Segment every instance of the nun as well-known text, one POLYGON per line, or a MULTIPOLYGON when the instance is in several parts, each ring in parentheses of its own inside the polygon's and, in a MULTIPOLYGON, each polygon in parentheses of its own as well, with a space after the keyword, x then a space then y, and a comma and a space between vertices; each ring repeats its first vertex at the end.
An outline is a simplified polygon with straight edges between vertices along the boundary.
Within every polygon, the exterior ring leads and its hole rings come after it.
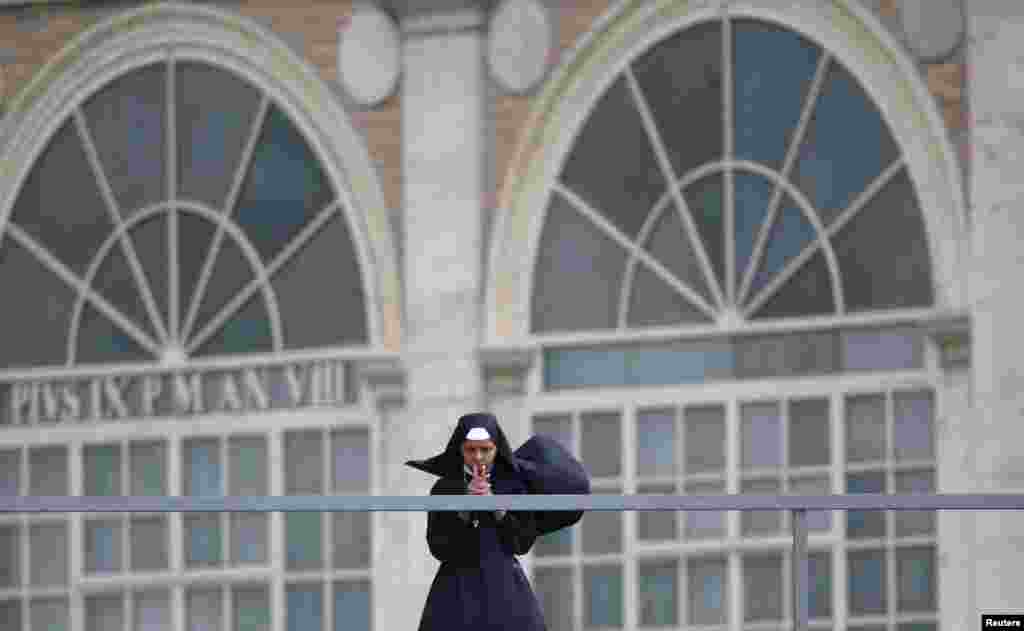
MULTIPOLYGON (((427 517, 427 542, 430 552, 441 564, 430 588, 418 631, 547 631, 541 607, 517 558, 529 552, 537 537, 575 523, 583 513, 553 513, 497 510, 493 511, 430 511, 427 517)), ((473 413, 461 416, 444 452, 426 460, 410 461, 405 464, 440 477, 430 491, 430 495, 475 495, 589 492, 589 482, 580 465, 550 439, 535 437, 521 447, 522 458, 513 453, 497 419, 490 413, 473 413)))

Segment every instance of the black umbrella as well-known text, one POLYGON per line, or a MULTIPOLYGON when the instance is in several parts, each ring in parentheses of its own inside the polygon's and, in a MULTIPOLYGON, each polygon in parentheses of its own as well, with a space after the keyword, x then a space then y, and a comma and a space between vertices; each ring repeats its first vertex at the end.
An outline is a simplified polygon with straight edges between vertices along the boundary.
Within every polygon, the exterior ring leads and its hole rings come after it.
MULTIPOLYGON (((534 435, 513 453, 525 481, 533 494, 590 494, 589 476, 580 462, 576 459, 556 440, 544 435, 534 435)), ((538 511, 536 515, 540 534, 548 534, 575 524, 582 518, 583 511, 538 511)))

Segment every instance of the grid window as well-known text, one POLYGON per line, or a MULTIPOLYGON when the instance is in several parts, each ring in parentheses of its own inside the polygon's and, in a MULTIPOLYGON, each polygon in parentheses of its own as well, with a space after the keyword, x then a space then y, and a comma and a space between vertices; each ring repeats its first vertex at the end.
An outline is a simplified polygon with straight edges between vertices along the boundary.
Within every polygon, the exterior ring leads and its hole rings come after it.
POLYGON ((321 513, 315 512, 289 512, 285 516, 287 563, 287 570, 298 570, 319 569, 323 567, 322 539, 322 524, 321 513))
POLYGON ((719 405, 686 408, 684 416, 686 425, 685 442, 686 474, 715 473, 721 474, 725 467, 725 408, 719 405))
POLYGON ((231 563, 236 564, 262 564, 268 562, 268 522, 266 513, 230 513, 231 533, 231 563))
POLYGON ((215 439, 193 439, 185 441, 183 450, 184 456, 185 494, 192 496, 202 496, 209 497, 223 495, 221 465, 219 441, 215 439))
POLYGON ((782 465, 781 440, 781 417, 778 403, 749 403, 741 406, 742 428, 742 467, 746 470, 776 468, 782 465))
POLYGON ((134 594, 134 621, 138 631, 170 631, 171 623, 170 594, 165 590, 154 590, 134 594))
POLYGON ((68 496, 68 452, 66 447, 60 446, 47 447, 33 448, 29 450, 29 459, 30 495, 37 496, 68 496))
POLYGON ((744 556, 742 562, 744 586, 744 620, 748 622, 781 620, 783 615, 783 579, 782 556, 778 554, 749 554, 744 556))
POLYGON ((533 582, 534 588, 541 605, 545 620, 550 631, 574 631, 574 622, 575 592, 573 578, 573 570, 568 567, 537 567, 533 573, 533 582))
POLYGON ((885 460, 887 450, 885 412, 885 398, 883 394, 850 396, 846 400, 846 458, 849 463, 878 462, 885 460))
POLYGON ((22 609, 22 604, 20 600, 8 600, 6 601, 0 601, 0 631, 22 631, 22 620, 23 616, 22 609))
POLYGON ((896 461, 919 460, 929 460, 934 458, 933 399, 931 392, 904 392, 894 394, 894 457, 896 461))
POLYGON ((676 452, 676 426, 675 411, 671 409, 650 409, 639 411, 636 418, 637 450, 637 476, 673 476, 677 473, 676 452))
POLYGON ((270 601, 268 588, 263 586, 236 586, 231 589, 234 624, 234 631, 270 631, 270 601))
MULTIPOLYGON (((622 529, 622 511, 590 511, 583 514, 580 524, 583 554, 598 554, 619 553, 623 550, 622 529)), ((608 494, 617 495, 622 493, 620 488, 606 488, 604 489, 592 489, 593 494, 608 494)))
POLYGON ((373 622, 372 617, 372 601, 371 586, 369 580, 353 580, 349 581, 337 581, 334 585, 334 631, 371 631, 373 622))
POLYGON ((895 551, 898 606, 899 613, 930 612, 936 610, 935 566, 934 549, 930 547, 922 547, 900 548, 895 551))
POLYGON ((287 631, 306 631, 323 629, 323 595, 321 585, 317 583, 312 584, 290 585, 286 589, 287 625, 287 631))
POLYGON ((810 552, 808 556, 809 565, 808 580, 808 614, 811 619, 820 618, 830 618, 832 614, 832 573, 831 554, 827 552, 810 552))
POLYGON ((54 586, 63 586, 68 584, 68 567, 67 562, 69 550, 66 525, 62 523, 41 523, 30 525, 30 562, 31 582, 33 586, 41 587, 54 586))
MULTIPOLYGON (((782 527, 782 513, 778 511, 765 511, 745 511, 741 512, 742 531, 745 536, 767 535, 780 534, 782 527)), ((741 486, 741 493, 759 495, 776 495, 781 493, 781 485, 777 479, 751 479, 743 480, 741 486)))
POLYGON ((188 631, 222 631, 223 605, 219 588, 205 588, 189 589, 186 594, 186 607, 187 611, 186 622, 188 631))
MULTIPOLYGON (((636 511, 637 537, 640 541, 659 541, 672 540, 677 537, 677 513, 673 511, 636 511)), ((645 495, 674 495, 676 488, 674 484, 637 484, 637 493, 645 495)))
POLYGON ((333 525, 333 565, 335 569, 358 569, 370 567, 372 546, 371 542, 372 532, 370 527, 371 519, 371 513, 363 511, 359 512, 336 512, 331 514, 333 525))
POLYGON ((285 434, 285 459, 286 473, 285 477, 286 493, 290 495, 314 495, 323 493, 323 468, 322 434, 318 429, 298 432, 289 432, 285 434))
POLYGON ((116 631, 122 629, 124 624, 124 607, 122 595, 103 595, 97 596, 85 597, 85 609, 86 631, 116 631))
MULTIPOLYGON (((847 511, 847 536, 852 539, 885 537, 886 532, 885 524, 886 516, 886 511, 847 511)), ((848 474, 846 493, 866 493, 877 494, 886 492, 885 474, 881 472, 867 472, 869 473, 848 474)))
POLYGON ((623 578, 621 565, 610 565, 601 565, 583 566, 583 577, 585 613, 585 623, 587 627, 612 627, 621 628, 623 624, 624 611, 623 606, 623 578))
POLYGON ((886 550, 858 550, 848 552, 848 596, 849 608, 851 615, 870 615, 887 613, 887 593, 886 550))
POLYGON ((219 513, 186 513, 184 520, 186 544, 186 564, 191 567, 215 566, 219 565, 222 559, 222 545, 219 513))
POLYGON ((368 493, 370 489, 370 441, 368 428, 347 428, 339 430, 334 430, 331 434, 332 466, 332 490, 336 493, 368 493))
POLYGON ((86 569, 87 573, 104 573, 117 572, 122 569, 121 551, 122 547, 122 522, 118 520, 87 520, 84 529, 86 540, 85 544, 86 569))
MULTIPOLYGON (((228 441, 229 473, 228 477, 231 495, 267 495, 268 484, 267 471, 268 454, 265 436, 235 436, 228 441)), ((231 553, 230 558, 233 564, 267 563, 268 557, 268 514, 255 512, 251 513, 229 513, 231 553)))
MULTIPOLYGON (((720 538, 726 536, 725 512, 705 511, 691 511, 686 514, 686 538, 694 539, 720 538)), ((725 493, 725 486, 723 482, 688 482, 685 487, 685 494, 690 495, 719 495, 725 493)))
POLYGON ((104 445, 100 446, 88 446, 83 449, 84 467, 84 494, 88 496, 112 496, 121 495, 121 448, 116 445, 104 445))
POLYGON ((658 560, 656 561, 643 561, 638 564, 638 587, 639 601, 637 605, 639 622, 641 626, 672 627, 678 625, 677 616, 679 596, 678 591, 678 562, 658 560))
POLYGON ((691 559, 687 562, 689 595, 689 625, 712 625, 725 623, 727 612, 727 594, 726 587, 727 565, 724 559, 705 558, 701 559, 691 559))
POLYGON ((826 466, 831 462, 830 450, 829 404, 827 399, 793 400, 789 406, 789 445, 788 454, 790 467, 819 465, 826 466))
POLYGON ((0 525, 0 590, 21 586, 21 572, 20 568, 21 558, 21 547, 20 526, 12 524, 0 525))
POLYGON ((581 448, 582 462, 592 477, 613 477, 621 475, 621 418, 619 412, 586 412, 581 415, 581 448))
POLYGON ((18 496, 20 491, 22 451, 19 449, 10 449, 8 450, 0 450, 0 496, 18 496))
POLYGON ((130 540, 131 566, 134 571, 157 571, 167 569, 168 565, 168 536, 166 519, 162 516, 135 517, 130 520, 131 535, 130 540))
MULTIPOLYGON (((933 534, 935 530, 935 511, 894 511, 890 514, 894 524, 894 536, 912 536, 933 534)), ((894 474, 895 492, 899 494, 933 493, 935 490, 934 475, 933 471, 903 471, 894 474)))
POLYGON ((132 444, 130 448, 130 465, 132 494, 139 496, 160 496, 166 494, 166 444, 161 442, 138 442, 132 444))
POLYGON ((69 627, 69 614, 67 598, 47 598, 45 599, 33 599, 30 603, 30 631, 66 631, 69 627))

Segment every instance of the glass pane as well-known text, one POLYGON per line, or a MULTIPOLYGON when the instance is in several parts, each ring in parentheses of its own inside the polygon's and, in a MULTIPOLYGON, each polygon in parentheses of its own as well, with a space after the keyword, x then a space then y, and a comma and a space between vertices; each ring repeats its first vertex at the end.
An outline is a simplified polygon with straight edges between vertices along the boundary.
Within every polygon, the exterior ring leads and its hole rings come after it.
POLYGON ((783 580, 781 555, 756 555, 751 554, 743 556, 744 597, 744 621, 781 620, 783 615, 783 595, 782 590, 783 580))
POLYGON ((251 164, 234 217, 265 263, 269 262, 291 238, 334 198, 333 190, 319 163, 303 137, 279 108, 273 105, 269 108, 260 138, 254 150, 251 164))
POLYGON ((689 211, 695 223, 720 287, 724 286, 724 186, 723 175, 715 174, 697 181, 686 189, 685 198, 689 211))
POLYGON ((369 430, 365 428, 350 428, 332 431, 333 472, 333 491, 339 493, 362 492, 370 492, 370 445, 369 430))
POLYGON ((231 560, 233 564, 256 563, 266 563, 268 558, 268 526, 266 513, 232 513, 230 517, 231 527, 231 560))
POLYGON ((818 47, 794 32, 756 20, 732 20, 733 43, 735 128, 735 152, 737 159, 757 161, 779 170, 793 137, 820 55, 818 47))
POLYGON ((218 513, 189 513, 184 516, 186 544, 186 563, 190 566, 214 566, 220 564, 222 547, 220 522, 218 513))
POLYGON ((568 415, 547 415, 543 416, 536 416, 533 420, 533 433, 546 436, 556 440, 571 453, 575 453, 571 419, 568 415))
POLYGON ((636 458, 638 475, 674 475, 676 470, 675 455, 677 442, 675 434, 675 409, 649 409, 637 411, 637 453, 636 458))
POLYGON ((657 344, 632 344, 615 347, 588 348, 548 349, 544 351, 544 377, 546 389, 632 385, 639 386, 672 385, 730 378, 733 373, 733 351, 729 340, 683 340, 657 344))
MULTIPOLYGON (((717 511, 691 511, 686 514, 686 537, 690 539, 717 538, 726 536, 726 524, 725 517, 726 513, 717 511)), ((726 488, 722 482, 714 482, 694 483, 685 484, 685 495, 717 495, 724 494, 726 488)))
POLYGON ((744 469, 779 467, 782 463, 781 455, 781 423, 779 405, 774 403, 750 403, 741 405, 742 431, 742 465, 744 469))
POLYGON ((20 494, 22 450, 18 449, 11 449, 9 450, 0 450, 0 496, 16 496, 20 494))
MULTIPOLYGON (((694 247, 689 231, 685 226, 681 209, 673 198, 669 198, 651 230, 650 235, 643 247, 650 254, 681 282, 689 287, 710 303, 711 295, 700 261, 694 247)), ((696 316, 697 319, 687 321, 703 321, 706 316, 696 316)))
MULTIPOLYGON (((896 536, 910 536, 935 533, 935 512, 926 510, 922 511, 911 511, 899 510, 891 513, 894 524, 894 532, 896 536)), ((930 471, 921 472, 898 472, 894 474, 895 492, 899 494, 935 493, 934 473, 930 471)))
POLYGON ((566 528, 549 534, 543 535, 537 539, 532 549, 538 557, 549 556, 569 555, 572 551, 573 534, 574 530, 566 528))
POLYGON ((68 566, 67 562, 69 550, 66 525, 62 523, 54 524, 35 524, 30 526, 30 552, 29 563, 32 586, 42 587, 47 586, 62 586, 68 584, 68 566))
POLYGON ((187 440, 183 446, 185 474, 185 495, 214 497, 222 494, 221 467, 219 441, 215 439, 203 439, 201 440, 187 440))
POLYGON ((838 368, 837 345, 837 336, 832 332, 803 332, 797 333, 740 336, 736 340, 736 345, 738 376, 745 378, 804 376, 831 374, 838 368))
MULTIPOLYGON (((827 475, 818 477, 796 478, 790 480, 789 487, 790 493, 797 495, 832 495, 831 483, 827 475)), ((831 526, 831 511, 806 511, 807 527, 811 530, 828 530, 831 526)))
POLYGON ((572 577, 572 569, 565 567, 538 567, 533 572, 533 585, 544 615, 544 619, 549 631, 574 631, 574 609, 575 593, 572 577))
POLYGON ((763 176, 739 170, 735 170, 733 176, 735 213, 734 220, 735 260, 735 270, 737 287, 743 278, 751 259, 756 241, 767 217, 768 206, 771 200, 775 185, 763 176))
MULTIPOLYGON (((235 297, 254 277, 255 271, 239 246, 231 237, 225 234, 215 260, 200 304, 196 314, 193 330, 193 334, 197 333, 211 321, 231 299, 235 297)), ((200 259, 196 264, 201 266, 207 255, 205 249, 200 255, 200 259)), ((197 267, 197 283, 201 267, 197 267)), ((192 224, 183 222, 184 227, 192 224)), ((210 345, 209 340, 204 346, 210 345)))
POLYGON ((234 620, 234 631, 269 631, 271 626, 270 621, 270 609, 269 590, 264 587, 233 587, 232 592, 232 597, 234 620))
POLYGON ((339 581, 334 584, 334 631, 370 631, 372 627, 372 599, 370 582, 365 581, 339 581))
POLYGON ((849 222, 832 239, 843 280, 843 289, 847 309, 851 312, 929 306, 934 302, 929 249, 921 213, 913 185, 905 169, 896 176, 849 222), (864 252, 871 252, 872 256, 865 256, 864 252))
POLYGON ((692 559, 687 562, 689 601, 689 624, 694 625, 724 624, 727 616, 726 565, 725 559, 692 559))
MULTIPOLYGON (((584 513, 580 523, 583 554, 593 554, 618 553, 622 551, 622 513, 618 511, 592 511, 584 513)), ((621 489, 592 489, 592 494, 621 494, 621 489)))
POLYGON ((886 552, 882 550, 848 551, 849 593, 850 613, 854 615, 871 614, 884 614, 887 608, 886 552))
POLYGON ((618 565, 607 565, 603 566, 583 566, 583 581, 585 612, 585 627, 623 627, 623 585, 622 568, 618 565))
MULTIPOLYGON (((165 323, 169 321, 168 301, 168 250, 167 215, 158 215, 135 225, 129 234, 152 295, 158 313, 165 323)), ((145 315, 149 312, 140 312, 138 316, 141 322, 148 322, 145 315)), ((114 296, 115 292, 111 290, 110 295, 114 296)), ((139 297, 143 294, 136 292, 139 297)))
POLYGON ((827 465, 831 463, 830 445, 829 399, 808 399, 792 401, 789 406, 789 466, 802 466, 827 465))
POLYGON ((802 143, 793 174, 795 184, 801 189, 821 214, 823 222, 828 225, 899 155, 899 150, 877 108, 852 75, 833 59, 830 65, 802 143))
POLYGON ((166 475, 165 471, 166 443, 153 442, 155 443, 132 443, 130 448, 131 468, 131 480, 132 494, 139 496, 158 496, 166 494, 166 475))
POLYGON ((610 412, 589 412, 581 414, 581 451, 583 463, 592 477, 617 476, 621 474, 621 418, 618 411, 610 412))
POLYGON ((561 195, 552 194, 541 236, 534 272, 534 292, 531 302, 531 331, 540 332, 615 328, 617 324, 618 303, 626 260, 625 251, 593 224, 577 212, 561 195), (566 296, 573 296, 573 300, 566 300, 566 296))
POLYGON ((846 400, 846 456, 848 462, 864 462, 884 460, 886 456, 885 401, 883 394, 850 396, 846 400))
POLYGON ((134 618, 137 631, 171 631, 170 595, 166 590, 138 593, 134 594, 134 618))
POLYGON ((187 631, 221 631, 221 620, 223 616, 223 609, 221 595, 219 589, 191 589, 187 591, 187 631))
POLYGON ((124 216, 130 216, 145 206, 166 198, 165 171, 165 116, 167 68, 163 63, 148 66, 118 78, 89 100, 83 109, 106 175, 124 216))
POLYGON ((121 553, 122 547, 122 525, 120 521, 87 521, 85 527, 86 543, 85 547, 86 563, 86 571, 90 573, 115 572, 122 569, 121 553))
POLYGON ((684 412, 685 434, 686 473, 723 472, 725 465, 725 407, 720 405, 699 407, 687 407, 684 412))
MULTIPOLYGON (((82 311, 77 340, 76 363, 123 363, 144 361, 151 358, 148 352, 141 347, 138 342, 96 309, 90 304, 86 305, 82 311)), ((130 286, 134 281, 124 275, 118 280, 112 274, 104 277, 121 292, 121 304, 116 305, 121 311, 124 302, 134 302, 129 313, 124 313, 129 320, 140 327, 143 332, 152 336, 151 330, 147 324, 142 303, 134 298, 133 290, 130 286)), ((121 256, 118 252, 112 258, 121 256)))
POLYGON ((15 525, 1 525, 0 530, 0 589, 18 587, 21 583, 20 571, 21 557, 21 543, 19 533, 19 527, 15 525))
POLYGON ((933 396, 931 392, 908 392, 894 394, 894 456, 897 461, 928 459, 934 458, 934 446, 933 423, 934 413, 933 396))
POLYGON ((30 495, 39 496, 68 496, 68 456, 66 447, 51 446, 30 449, 29 456, 30 495))
POLYGON ((253 495, 262 496, 267 494, 267 464, 268 460, 266 438, 261 437, 232 437, 229 441, 228 447, 230 467, 230 494, 235 496, 246 495, 253 495))
MULTIPOLYGON (((835 313, 836 307, 829 269, 823 254, 818 252, 805 261, 797 272, 792 275, 771 298, 766 301, 753 315, 753 320, 817 315, 827 315, 835 313)), ((835 366, 834 362, 828 366, 835 366)))
POLYGON ((361 270, 348 227, 344 209, 338 211, 292 259, 278 271, 271 283, 283 310, 283 328, 287 348, 291 349, 335 345, 368 343, 367 316, 361 270), (322 284, 316 280, 324 269, 331 269, 331 291, 322 291, 322 284), (287 308, 293 306, 315 303, 319 306, 315 309, 287 308))
MULTIPOLYGON (((184 323, 191 302, 194 298, 194 293, 214 235, 215 225, 202 216, 183 209, 178 214, 178 273, 181 296, 179 301, 181 322, 184 323)), ((240 266, 233 271, 241 280, 234 279, 233 288, 235 289, 248 279, 250 271, 240 266)), ((208 288, 214 288, 214 283, 225 283, 231 280, 228 275, 214 274, 209 279, 208 288)), ((236 248, 229 237, 223 240, 221 248, 236 248)))
POLYGON ((633 96, 624 78, 619 78, 602 96, 591 113, 566 160, 561 176, 563 182, 628 237, 635 239, 645 218, 667 186, 666 182, 655 158, 655 153, 645 130, 633 96))
POLYGON ((333 528, 333 567, 337 569, 364 568, 370 568, 372 548, 372 537, 370 525, 372 515, 368 512, 337 512, 332 514, 333 528))
POLYGON ((231 73, 209 65, 186 61, 180 61, 175 64, 176 78, 176 125, 178 148, 179 194, 180 198, 200 200, 215 209, 223 209, 243 148, 251 133, 252 122, 261 96, 254 88, 231 73))
MULTIPOLYGON (((771 535, 780 533, 782 526, 782 511, 743 511, 741 515, 742 535, 771 535)), ((741 484, 741 493, 745 494, 766 495, 777 495, 781 493, 781 486, 778 480, 773 479, 761 480, 743 480, 741 484)))
POLYGON ((803 211, 791 197, 784 195, 780 203, 766 242, 761 261, 750 288, 750 297, 755 297, 793 257, 797 256, 807 246, 816 240, 817 235, 812 225, 805 216, 803 211))
POLYGON ((20 600, 11 600, 7 601, 0 601, 0 631, 22 631, 23 618, 22 609, 22 604, 20 600))
POLYGON ((309 585, 289 585, 286 590, 287 622, 287 631, 305 631, 322 629, 323 621, 323 597, 322 590, 319 584, 311 584, 309 585))
POLYGON ((102 446, 86 446, 83 451, 85 475, 84 486, 84 495, 93 496, 112 496, 121 494, 121 458, 120 447, 116 445, 106 445, 102 446))
POLYGON ((678 564, 674 561, 661 561, 657 562, 638 562, 639 624, 645 626, 676 626, 678 618, 678 564))
POLYGON ((265 295, 261 292, 257 292, 242 305, 219 329, 215 334, 198 349, 197 356, 214 356, 226 354, 243 353, 270 352, 273 348, 273 342, 265 295))
POLYGON ((51 598, 49 599, 33 599, 30 604, 30 611, 31 631, 64 631, 69 628, 69 616, 67 598, 51 598))
POLYGON ((898 607, 900 613, 919 612, 932 612, 936 610, 935 569, 935 550, 931 547, 915 547, 896 549, 896 564, 898 591, 898 607))
POLYGON ((284 439, 286 476, 285 485, 287 494, 319 494, 323 492, 323 467, 322 434, 319 430, 287 432, 284 439))
POLYGON ((666 282, 649 269, 645 263, 639 261, 635 268, 626 323, 627 327, 666 326, 683 323, 711 323, 710 318, 700 311, 666 282))
POLYGON ((86 631, 115 631, 123 628, 124 618, 123 596, 117 595, 115 596, 97 596, 85 598, 85 605, 86 631))
MULTIPOLYGON (((847 537, 853 538, 885 537, 885 511, 847 511, 847 537)), ((872 472, 871 473, 847 474, 846 493, 885 493, 885 472, 872 472)))
MULTIPOLYGON (((663 541, 672 540, 677 537, 677 520, 675 511, 636 511, 637 537, 639 541, 663 541)), ((653 484, 637 484, 637 493, 645 495, 671 495, 675 493, 675 485, 653 484)))
POLYGON ((813 552, 808 555, 809 566, 808 601, 808 612, 810 618, 829 618, 832 614, 832 587, 831 556, 830 552, 813 552))
POLYGON ((147 571, 162 570, 168 568, 168 540, 167 525, 164 517, 133 518, 131 522, 131 536, 130 541, 133 570, 147 571))
POLYGON ((716 21, 697 25, 678 32, 658 43, 633 63, 633 71, 654 118, 672 165, 678 177, 707 162, 719 159, 723 152, 722 59, 721 25, 716 21), (686 111, 688 116, 680 116, 679 111, 686 111))
POLYGON ((921 332, 909 329, 884 329, 880 330, 859 330, 843 332, 843 369, 849 371, 888 370, 913 370, 923 368, 924 356, 924 340, 921 332))
POLYGON ((287 568, 292 570, 322 568, 323 564, 322 545, 321 513, 315 512, 296 512, 285 514, 287 561, 287 568))

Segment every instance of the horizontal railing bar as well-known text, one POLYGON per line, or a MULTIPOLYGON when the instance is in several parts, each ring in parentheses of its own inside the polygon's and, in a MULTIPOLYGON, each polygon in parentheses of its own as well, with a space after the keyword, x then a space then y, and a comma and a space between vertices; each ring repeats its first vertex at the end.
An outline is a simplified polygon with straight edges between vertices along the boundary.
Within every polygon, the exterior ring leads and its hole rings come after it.
POLYGON ((541 511, 705 511, 754 510, 1024 510, 1024 494, 933 494, 895 495, 873 494, 829 495, 721 495, 701 496, 679 495, 603 495, 504 495, 480 497, 467 495, 423 496, 235 496, 231 497, 153 496, 77 496, 34 496, 0 497, 0 513, 131 512, 251 512, 436 511, 495 510, 499 509, 541 511))

